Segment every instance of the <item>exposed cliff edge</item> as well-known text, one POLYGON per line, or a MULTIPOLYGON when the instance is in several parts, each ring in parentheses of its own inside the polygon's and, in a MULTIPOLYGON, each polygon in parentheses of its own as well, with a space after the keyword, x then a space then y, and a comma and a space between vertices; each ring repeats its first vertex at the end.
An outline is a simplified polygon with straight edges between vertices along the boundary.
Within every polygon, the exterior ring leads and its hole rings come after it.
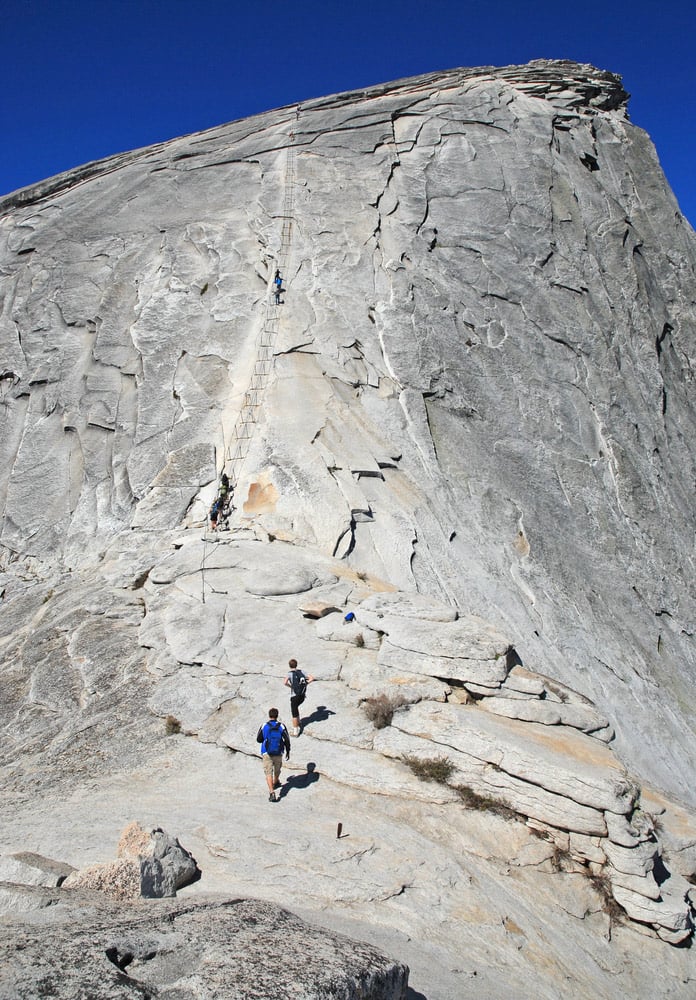
POLYGON ((618 967, 627 994, 647 997, 667 964, 674 996, 688 996, 695 973, 689 950, 667 948, 692 938, 696 843, 691 776, 696 750, 691 675, 694 669, 694 357, 696 240, 665 183, 650 140, 625 117, 627 96, 617 76, 575 63, 539 60, 525 67, 456 69, 308 102, 82 167, 0 201, 0 398, 4 411, 0 470, 3 706, 2 785, 11 807, 0 853, 31 849, 79 867, 98 859, 99 845, 128 819, 149 819, 186 835, 202 869, 201 890, 259 896, 323 913, 326 921, 416 952, 397 956, 432 979, 415 983, 428 996, 498 996, 506 988, 552 996, 566 976, 586 982, 589 996, 612 995, 618 967), (253 735, 269 704, 284 703, 283 668, 293 654, 316 677, 280 804, 267 804, 253 735), (205 518, 223 470, 236 487, 229 531, 210 533, 205 518), (381 699, 390 723, 377 730, 364 711, 381 699), (270 283, 277 266, 284 277, 283 303, 276 306, 270 283), (52 830, 34 828, 37 813, 53 814, 52 830), (166 716, 177 718, 181 735, 165 735, 166 716))

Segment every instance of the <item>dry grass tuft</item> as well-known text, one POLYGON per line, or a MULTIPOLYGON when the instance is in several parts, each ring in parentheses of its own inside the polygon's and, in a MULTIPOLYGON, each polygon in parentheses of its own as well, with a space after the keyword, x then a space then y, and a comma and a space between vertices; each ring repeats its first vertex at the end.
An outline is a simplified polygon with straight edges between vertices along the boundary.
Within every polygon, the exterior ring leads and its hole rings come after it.
POLYGON ((465 806, 470 809, 484 811, 494 814, 506 819, 512 819, 519 820, 524 818, 504 802, 492 798, 492 797, 480 794, 470 787, 465 785, 454 786, 465 806))
POLYGON ((403 761, 420 780, 437 782, 441 784, 447 784, 449 778, 454 770, 454 765, 447 757, 441 756, 433 758, 421 758, 407 754, 402 756, 403 761))
POLYGON ((361 704, 361 706, 367 717, 374 725, 378 729, 382 729, 390 725, 395 711, 400 707, 407 703, 405 699, 398 695, 387 696, 386 694, 381 694, 375 697, 365 699, 361 704))
POLYGON ((173 735, 181 733, 181 723, 174 715, 167 715, 165 722, 165 731, 167 735, 173 735))

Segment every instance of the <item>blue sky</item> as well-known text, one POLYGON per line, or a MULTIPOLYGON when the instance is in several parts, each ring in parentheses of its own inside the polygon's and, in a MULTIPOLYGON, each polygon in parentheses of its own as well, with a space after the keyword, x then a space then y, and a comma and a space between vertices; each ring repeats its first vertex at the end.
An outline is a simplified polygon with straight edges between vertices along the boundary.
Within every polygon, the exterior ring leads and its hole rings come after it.
POLYGON ((668 0, 661 4, 620 0, 577 0, 573 3, 500 0, 403 0, 396 2, 353 0, 275 4, 212 0, 199 4, 182 0, 4 0, 0 9, 3 82, 0 103, 0 195, 91 160, 209 127, 295 101, 421 73, 460 66, 505 65, 537 58, 570 58, 619 73, 632 96, 628 109, 633 122, 649 131, 684 214, 696 224, 694 97, 696 90, 696 4, 691 0, 668 0))

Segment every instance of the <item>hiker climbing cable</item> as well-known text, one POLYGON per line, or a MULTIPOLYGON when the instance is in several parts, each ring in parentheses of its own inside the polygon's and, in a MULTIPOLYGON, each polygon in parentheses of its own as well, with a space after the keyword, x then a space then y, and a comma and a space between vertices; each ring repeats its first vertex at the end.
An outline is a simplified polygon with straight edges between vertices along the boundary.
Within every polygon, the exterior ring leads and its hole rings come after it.
POLYGON ((270 708, 268 712, 268 721, 259 728, 256 739, 261 745, 261 751, 264 773, 266 777, 269 793, 269 801, 274 802, 278 801, 274 790, 280 786, 280 778, 283 750, 285 750, 285 760, 289 760, 291 745, 286 727, 278 718, 278 709, 270 708))
POLYGON ((275 304, 277 305, 282 303, 280 297, 282 290, 282 278, 279 269, 276 269, 274 277, 274 288, 275 304))
POLYGON ((230 492, 230 485, 228 477, 224 472, 221 477, 220 484, 218 490, 218 498, 225 500, 227 499, 230 492))
POLYGON ((224 499, 217 497, 210 509, 209 516, 210 526, 212 531, 216 531, 218 527, 218 523, 223 513, 224 505, 224 499))
POLYGON ((306 689, 308 684, 316 680, 314 676, 306 674, 298 668, 297 662, 294 658, 289 661, 290 670, 283 684, 291 688, 291 697, 290 701, 293 729, 293 737, 299 737, 301 729, 300 712, 299 713, 300 705, 304 702, 306 695, 306 689))
POLYGON ((232 508, 232 501, 233 489, 230 484, 229 477, 223 472, 221 478, 216 497, 210 509, 209 516, 210 526, 212 531, 228 528, 228 521, 232 508))

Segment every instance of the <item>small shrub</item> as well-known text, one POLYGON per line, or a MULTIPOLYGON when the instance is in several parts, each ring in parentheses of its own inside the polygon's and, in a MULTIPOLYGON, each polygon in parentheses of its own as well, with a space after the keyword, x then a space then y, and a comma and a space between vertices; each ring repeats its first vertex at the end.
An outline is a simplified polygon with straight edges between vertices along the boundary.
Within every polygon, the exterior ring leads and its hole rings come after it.
POLYGON ((358 633, 355 637, 354 643, 357 647, 362 648, 365 646, 365 642, 364 638, 363 633, 358 633))
POLYGON ((201 296, 205 294, 207 292, 209 285, 207 281, 202 288, 201 287, 200 294, 201 296))
POLYGON ((181 733, 181 723, 174 715, 167 715, 165 722, 165 731, 167 735, 173 735, 181 733))
POLYGON ((432 758, 421 758, 411 755, 403 755, 402 760, 420 780, 427 781, 433 781, 443 784, 447 784, 448 779, 454 770, 454 764, 447 757, 443 756, 432 758))
POLYGON ((369 698, 362 702, 362 707, 368 719, 374 724, 375 728, 380 729, 390 726, 395 710, 405 704, 406 700, 399 696, 388 696, 383 693, 373 698, 369 698))
POLYGON ((600 898, 602 905, 602 911, 609 917, 610 925, 622 922, 625 914, 624 910, 614 897, 612 890, 611 882, 608 876, 604 872, 596 874, 592 873, 587 876, 592 887, 600 898))
POLYGON ((497 800, 485 795, 481 795, 468 786, 464 785, 460 785, 454 787, 458 793, 462 802, 466 807, 471 809, 489 812, 507 819, 518 819, 522 818, 518 813, 505 803, 497 800))
POLYGON ((573 859, 569 850, 562 848, 558 845, 554 845, 552 854, 550 860, 552 871, 557 873, 562 871, 566 871, 568 867, 573 865, 573 859))
POLYGON ((363 571, 357 571, 356 574, 357 579, 363 582, 367 580, 368 576, 367 572, 363 571))

